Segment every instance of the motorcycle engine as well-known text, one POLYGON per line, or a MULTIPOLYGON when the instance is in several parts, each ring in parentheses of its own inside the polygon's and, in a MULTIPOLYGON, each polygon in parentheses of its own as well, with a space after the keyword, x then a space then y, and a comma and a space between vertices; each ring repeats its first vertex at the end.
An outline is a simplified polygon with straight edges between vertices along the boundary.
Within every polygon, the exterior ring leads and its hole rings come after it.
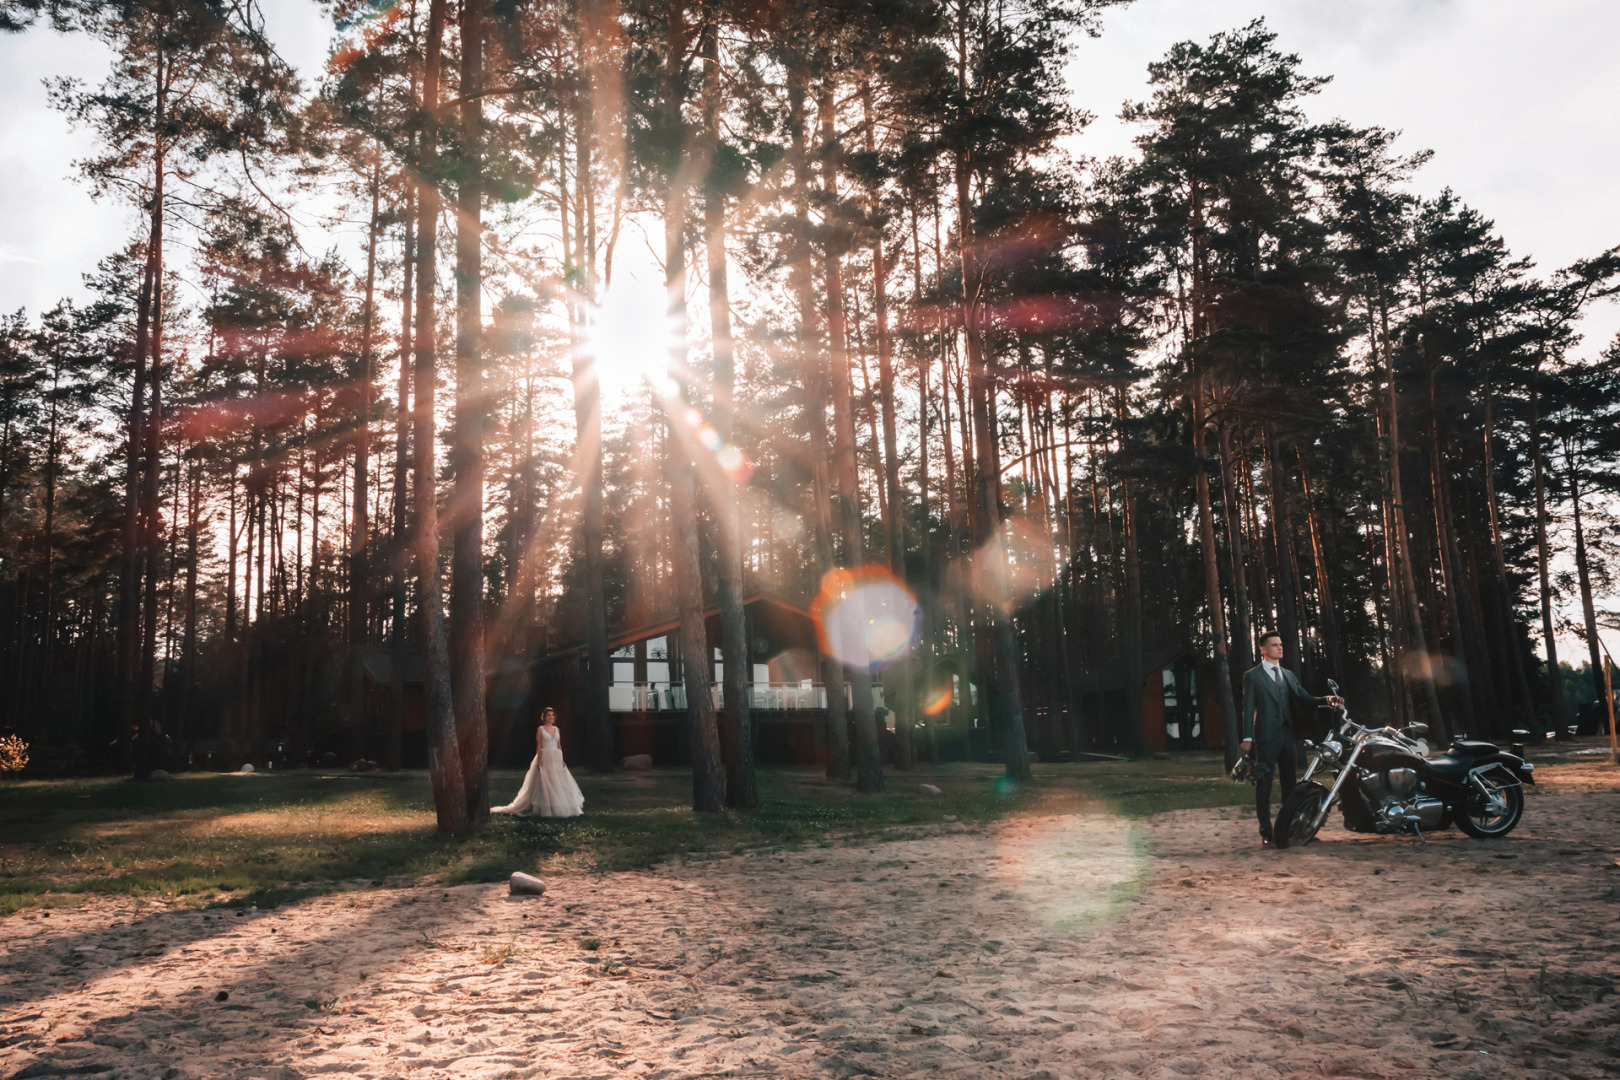
POLYGON ((1379 772, 1364 773, 1360 779, 1360 786, 1378 821, 1378 831, 1383 832, 1400 829, 1413 825, 1421 829, 1439 828, 1444 815, 1444 802, 1420 794, 1416 769, 1396 767, 1379 772))

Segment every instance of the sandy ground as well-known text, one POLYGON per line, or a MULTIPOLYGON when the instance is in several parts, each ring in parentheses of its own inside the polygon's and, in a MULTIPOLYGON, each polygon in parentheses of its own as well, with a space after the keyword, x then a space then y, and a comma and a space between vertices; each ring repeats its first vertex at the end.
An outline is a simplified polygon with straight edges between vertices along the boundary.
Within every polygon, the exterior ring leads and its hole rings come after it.
POLYGON ((1027 817, 981 832, 950 824, 928 838, 672 863, 647 872, 556 877, 544 899, 513 900, 501 885, 354 891, 265 912, 196 911, 108 900, 0 920, 0 1078, 68 1075, 125 1078, 469 1077, 930 1076, 1063 1077, 1620 1077, 1620 793, 1576 788, 1531 798, 1523 826, 1505 841, 1475 842, 1454 831, 1417 841, 1353 836, 1332 825, 1314 846, 1284 853, 1258 849, 1251 820, 1235 810, 1180 811, 1133 824, 1107 815, 1027 817))

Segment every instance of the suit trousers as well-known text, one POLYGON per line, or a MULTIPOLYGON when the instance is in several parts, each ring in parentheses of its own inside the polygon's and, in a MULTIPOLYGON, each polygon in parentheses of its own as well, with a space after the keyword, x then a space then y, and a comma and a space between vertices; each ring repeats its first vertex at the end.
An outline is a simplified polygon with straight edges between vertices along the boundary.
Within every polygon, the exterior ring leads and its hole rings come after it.
POLYGON ((1270 835, 1271 829, 1270 803, 1274 773, 1280 775, 1282 796, 1285 800, 1295 789, 1298 748, 1291 728, 1284 726, 1282 730, 1282 738, 1275 758, 1262 761, 1256 744, 1256 809, 1262 835, 1270 835))

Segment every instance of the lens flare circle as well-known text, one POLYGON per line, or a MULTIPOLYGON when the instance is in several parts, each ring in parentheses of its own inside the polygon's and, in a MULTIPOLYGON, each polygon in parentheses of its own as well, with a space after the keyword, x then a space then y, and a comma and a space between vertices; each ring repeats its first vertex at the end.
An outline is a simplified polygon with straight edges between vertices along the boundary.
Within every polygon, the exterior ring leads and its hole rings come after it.
POLYGON ((936 686, 929 690, 922 706, 924 714, 928 716, 938 716, 951 706, 953 697, 953 687, 947 683, 942 685, 936 686))
POLYGON ((734 483, 744 483, 752 477, 753 467, 747 456, 736 445, 726 444, 716 454, 716 461, 734 483))
POLYGON ((825 574, 811 610, 822 651, 850 667, 876 669, 892 663, 912 652, 920 632, 921 610, 913 593, 889 571, 876 565, 851 569, 837 568, 825 574))
POLYGON ((1025 917, 1051 934, 1071 935, 1094 931, 1118 918, 1147 884, 1148 860, 1146 837, 1139 827, 1111 812, 1011 818, 996 831, 994 870, 999 886, 1016 900, 1025 917))
POLYGON ((1051 542, 1040 527, 1022 518, 1013 518, 1002 524, 990 538, 974 552, 968 561, 966 586, 976 599, 1004 611, 1012 611, 1030 602, 1051 584, 1049 574, 1053 556, 1051 542))

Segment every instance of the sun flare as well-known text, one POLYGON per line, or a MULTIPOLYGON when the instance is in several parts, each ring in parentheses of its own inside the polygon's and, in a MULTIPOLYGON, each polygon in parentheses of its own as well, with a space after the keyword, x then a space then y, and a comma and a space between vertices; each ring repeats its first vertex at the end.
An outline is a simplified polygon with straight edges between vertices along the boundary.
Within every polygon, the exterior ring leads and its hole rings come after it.
POLYGON ((643 393, 648 386, 660 391, 666 381, 672 334, 666 310, 666 298, 662 284, 624 275, 616 278, 592 316, 590 334, 585 346, 594 356, 605 398, 622 399, 643 393))

